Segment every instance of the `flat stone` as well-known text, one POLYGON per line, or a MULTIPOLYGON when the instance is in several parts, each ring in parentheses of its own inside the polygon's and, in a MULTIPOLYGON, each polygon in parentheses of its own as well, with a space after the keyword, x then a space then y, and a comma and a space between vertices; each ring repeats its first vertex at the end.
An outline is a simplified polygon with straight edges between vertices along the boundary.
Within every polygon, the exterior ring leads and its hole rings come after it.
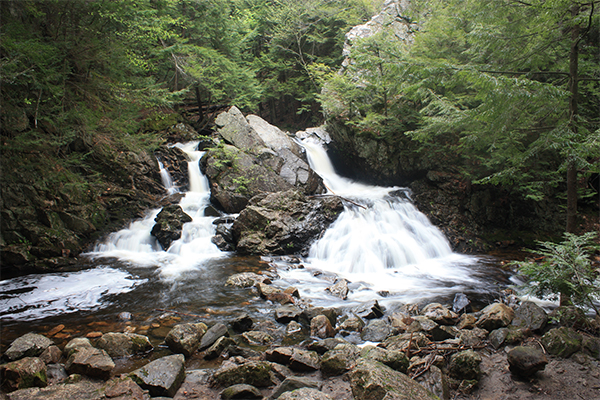
POLYGON ((108 379, 112 370, 115 366, 115 364, 112 359, 104 350, 91 347, 87 347, 79 347, 72 351, 65 365, 66 370, 71 374, 79 374, 102 379, 108 379))
POLYGON ((279 307, 275 310, 275 318, 277 322, 284 323, 288 323, 293 320, 297 321, 302 311, 301 309, 293 305, 286 305, 279 307))
POLYGON ((173 397, 183 382, 185 377, 185 358, 181 353, 176 355, 166 356, 153 361, 143 367, 133 371, 130 375, 134 382, 138 384, 141 388, 149 391, 150 395, 154 397, 161 396, 173 397))
POLYGON ((97 382, 86 380, 67 384, 58 384, 49 386, 42 388, 33 388, 18 390, 9 394, 9 400, 105 400, 103 387, 106 382, 97 382))
POLYGON ((320 366, 320 358, 318 354, 314 351, 305 350, 301 349, 294 349, 289 365, 290 369, 297 371, 306 372, 310 372, 319 370, 320 366))
POLYGON ((203 350, 209 347, 217 341, 217 339, 223 336, 229 336, 227 326, 221 323, 217 323, 207 330, 202 337, 200 344, 200 350, 203 350))
POLYGON ((247 343, 253 345, 267 345, 273 342, 273 338, 265 332, 259 331, 249 331, 243 333, 242 336, 247 343))
POLYGON ((42 335, 34 333, 27 333, 13 341, 7 350, 3 355, 10 361, 19 359, 25 357, 36 357, 43 353, 48 347, 54 344, 52 340, 42 335))

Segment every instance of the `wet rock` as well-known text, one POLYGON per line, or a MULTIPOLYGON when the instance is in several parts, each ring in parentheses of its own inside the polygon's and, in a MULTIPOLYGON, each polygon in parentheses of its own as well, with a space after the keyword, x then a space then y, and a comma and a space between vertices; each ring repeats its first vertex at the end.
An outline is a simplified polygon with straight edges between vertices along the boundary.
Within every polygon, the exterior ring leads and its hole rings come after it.
POLYGON ((343 209, 343 205, 338 197, 314 198, 310 199, 297 190, 287 190, 266 195, 261 200, 259 196, 252 199, 252 204, 243 209, 231 228, 237 251, 244 254, 294 254, 306 249, 331 223, 335 221, 343 209))
POLYGON ((192 222, 192 218, 187 214, 183 210, 179 205, 168 205, 163 208, 155 218, 155 224, 150 233, 155 237, 162 247, 163 249, 167 250, 174 241, 180 239, 183 226, 186 223, 192 222))
POLYGON ((539 331, 543 330, 547 323, 548 317, 546 312, 540 307, 535 304, 536 303, 526 301, 516 308, 515 312, 515 316, 512 322, 512 325, 518 327, 535 331, 539 331))
POLYGON ((59 383, 67 379, 68 375, 65 368, 63 364, 47 364, 47 378, 49 384, 54 384, 59 383))
POLYGON ((250 385, 244 384, 237 384, 229 387, 223 390, 220 394, 220 398, 224 400, 245 399, 249 400, 258 399, 263 399, 262 393, 255 387, 250 385))
POLYGON ((467 329, 471 329, 475 328, 477 322, 477 318, 472 314, 462 314, 459 318, 459 320, 456 326, 458 330, 467 329))
POLYGON ((236 318, 231 322, 231 326, 234 331, 239 333, 244 332, 245 332, 251 329, 253 325, 253 321, 249 315, 245 314, 236 318))
POLYGON ((294 351, 293 347, 275 347, 277 348, 267 350, 265 353, 266 360, 280 364, 284 365, 288 365, 290 361, 294 351))
POLYGON ((486 307, 481 311, 482 313, 477 322, 477 327, 491 331, 499 328, 508 326, 512 321, 514 317, 514 313, 513 309, 502 303, 494 303, 486 307))
POLYGON ((343 300, 346 300, 348 295, 349 291, 348 285, 349 281, 345 279, 340 279, 335 282, 332 286, 326 288, 326 290, 332 294, 334 296, 338 297, 343 300))
POLYGON ((341 334, 345 336, 351 332, 356 332, 360 333, 365 325, 364 321, 357 317, 350 317, 342 322, 339 326, 339 330, 341 334))
POLYGON ((149 391, 150 395, 154 397, 161 396, 173 397, 183 382, 185 377, 185 358, 181 353, 176 355, 166 356, 153 361, 134 371, 130 375, 131 379, 142 388, 149 391))
POLYGON ((318 354, 314 351, 299 349, 294 349, 291 357, 289 363, 289 368, 294 371, 306 372, 310 372, 319 370, 320 366, 320 358, 318 354))
POLYGON ((249 331, 242 334, 242 336, 247 343, 253 345, 267 345, 273 342, 273 337, 265 332, 259 331, 249 331))
POLYGON ((228 329, 227 331, 227 326, 222 323, 217 323, 207 330, 202 337, 200 343, 200 350, 203 350, 209 347, 214 343, 222 336, 229 336, 228 329))
POLYGON ((300 324, 296 321, 290 321, 287 326, 286 329, 286 335, 292 335, 302 331, 302 325, 300 324))
POLYGON ((337 345, 342 344, 346 344, 347 342, 341 339, 337 338, 326 338, 328 339, 320 340, 316 341, 308 345, 308 349, 316 352, 321 355, 330 350, 333 350, 337 345))
POLYGON ((175 353, 180 353, 189 358, 196 350, 200 342, 207 330, 207 326, 203 323, 185 323, 183 324, 179 324, 173 327, 166 337, 165 342, 170 349, 175 353))
POLYGON ((404 374, 390 368, 381 363, 370 360, 360 360, 355 368, 350 371, 348 375, 354 398, 364 400, 380 400, 387 399, 410 400, 416 400, 437 399, 434 395, 404 374))
POLYGON ((461 343, 465 346, 477 346, 481 344, 484 339, 488 336, 488 332, 486 330, 479 328, 474 328, 470 330, 467 329, 459 330, 457 337, 460 339, 461 343))
POLYGON ((459 314, 462 312, 469 312, 470 305, 470 301, 467 296, 463 293, 457 293, 454 298, 453 303, 453 312, 459 314))
POLYGON ((421 326, 419 322, 409 315, 408 313, 398 312, 393 314, 389 317, 390 325, 400 333, 404 333, 417 332, 421 330, 421 326))
POLYGON ((323 393, 316 389, 310 388, 301 388, 295 390, 286 392, 281 395, 277 400, 333 400, 328 394, 323 393))
POLYGON ((301 309, 293 305, 285 305, 281 307, 278 307, 275 311, 275 321, 282 323, 288 323, 293 320, 297 321, 302 311, 301 309))
POLYGON ((63 354, 68 358, 74 350, 81 348, 89 348, 93 347, 89 339, 87 338, 74 338, 67 343, 63 349, 63 354))
POLYGON ((375 301, 363 307, 356 312, 357 316, 363 319, 370 319, 379 318, 383 317, 384 313, 384 308, 380 306, 376 299, 375 301))
POLYGON ((361 338, 366 341, 376 342, 380 342, 384 340, 392 334, 392 328, 389 323, 383 320, 379 319, 369 320, 368 324, 363 328, 361 334, 361 338))
POLYGON ((62 356, 62 352, 58 346, 52 345, 51 345, 39 356, 42 361, 46 364, 51 364, 58 363, 60 360, 62 356))
POLYGON ((410 343, 411 349, 425 347, 431 343, 431 342, 423 333, 419 332, 417 333, 406 333, 389 337, 385 341, 381 343, 381 346, 389 350, 396 350, 404 352, 408 349, 410 343))
POLYGON ((103 400, 107 398, 104 395, 103 387, 106 383, 84 380, 67 384, 60 384, 52 385, 42 388, 34 388, 24 389, 13 392, 8 395, 9 400, 72 400, 103 400))
POLYGON ((130 356, 134 354, 143 353, 150 351, 154 348, 147 337, 142 335, 131 333, 114 333, 110 332, 103 335, 96 343, 96 347, 104 350, 112 357, 117 357, 130 356))
POLYGON ((307 388, 319 390, 322 388, 323 384, 321 381, 313 379, 309 377, 291 376, 286 378, 282 383, 275 388, 270 398, 273 399, 279 399, 283 393, 292 391, 303 388, 307 388))
POLYGON ((549 354, 566 359, 576 352, 581 349, 581 336, 573 329, 565 327, 561 327, 552 329, 542 336, 541 341, 549 354))
POLYGON ((215 359, 221 355, 225 350, 229 348, 229 346, 235 345, 235 341, 225 336, 221 336, 205 351, 204 355, 204 359, 209 360, 215 359))
POLYGON ((149 400, 148 394, 130 378, 119 378, 109 381, 105 388, 104 395, 108 398, 112 400, 149 400))
POLYGON ((275 382, 271 372, 272 368, 271 363, 263 361, 247 361, 242 364, 236 364, 229 362, 223 363, 221 367, 214 372, 213 379, 218 385, 227 387, 237 384, 246 384, 258 387, 264 387, 273 385, 275 382))
POLYGON ((454 338, 458 332, 455 328, 446 326, 442 326, 428 318, 423 316, 415 316, 414 320, 418 322, 421 327, 421 330, 425 332, 432 337, 433 341, 441 341, 447 339, 454 338))
POLYGON ((226 286, 230 286, 244 288, 255 286, 258 283, 270 283, 270 280, 266 277, 250 272, 244 272, 233 275, 228 278, 226 282, 226 286))
POLYGON ((327 338, 334 337, 336 333, 329 320, 325 315, 318 315, 311 319, 310 327, 311 331, 311 336, 316 337, 323 339, 327 338))
POLYGON ((388 350, 383 348, 371 346, 366 346, 361 351, 360 356, 363 358, 380 362, 395 370, 403 373, 407 372, 409 365, 409 361, 405 353, 397 350, 388 350))
POLYGON ((267 299, 272 296, 277 294, 281 294, 282 290, 265 283, 261 282, 257 282, 255 285, 258 291, 260 296, 265 299, 267 299))
POLYGON ((490 342, 491 345, 496 349, 498 349, 504 342, 507 336, 509 331, 508 328, 500 328, 490 332, 490 333, 488 338, 490 342))
POLYGON ((2 389, 8 392, 31 387, 45 387, 47 384, 46 365, 39 357, 26 357, 9 363, 0 365, 0 379, 2 383, 2 389))
POLYGON ((344 343, 336 346, 335 348, 324 353, 321 359, 321 372, 327 376, 335 376, 344 374, 355 366, 361 350, 356 346, 352 344, 344 343))
POLYGON ((66 370, 71 374, 79 374, 102 379, 108 379, 112 370, 115 366, 115 364, 112 359, 104 350, 91 347, 82 346, 74 349, 71 353, 65 365, 66 370))
POLYGON ((454 354, 451 358, 448 367, 448 374, 452 377, 459 380, 478 380, 481 374, 480 364, 482 360, 479 354, 472 350, 467 350, 454 354))
POLYGON ((544 370, 548 360, 545 354, 538 349, 533 347, 517 346, 508 352, 507 357, 510 371, 516 375, 524 377, 528 377, 534 374, 538 371, 544 370))
POLYGON ((427 371, 422 375, 415 380, 422 386, 438 397, 442 400, 448 400, 450 397, 450 391, 446 376, 441 369, 434 365, 431 365, 427 371))
POLYGON ((449 309, 438 303, 429 303, 421 312, 422 315, 439 324, 444 325, 452 325, 456 323, 459 317, 455 312, 449 310, 449 309))
POLYGON ((27 333, 13 341, 6 352, 4 353, 4 357, 11 361, 26 357, 36 357, 43 353, 47 348, 53 344, 53 341, 42 335, 34 333, 27 333))

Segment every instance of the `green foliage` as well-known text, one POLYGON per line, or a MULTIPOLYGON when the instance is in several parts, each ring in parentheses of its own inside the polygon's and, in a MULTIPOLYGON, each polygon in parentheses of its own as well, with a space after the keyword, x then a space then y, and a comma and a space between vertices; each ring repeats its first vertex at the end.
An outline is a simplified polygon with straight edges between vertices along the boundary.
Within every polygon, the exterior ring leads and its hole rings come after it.
POLYGON ((594 308, 599 313, 593 301, 600 301, 600 269, 595 265, 591 258, 595 250, 600 249, 594 242, 597 232, 590 232, 579 236, 565 232, 563 243, 543 242, 538 242, 540 249, 530 251, 541 258, 541 261, 515 262, 519 268, 519 272, 530 280, 525 285, 526 292, 541 298, 558 299, 559 295, 564 296, 577 305, 594 308))

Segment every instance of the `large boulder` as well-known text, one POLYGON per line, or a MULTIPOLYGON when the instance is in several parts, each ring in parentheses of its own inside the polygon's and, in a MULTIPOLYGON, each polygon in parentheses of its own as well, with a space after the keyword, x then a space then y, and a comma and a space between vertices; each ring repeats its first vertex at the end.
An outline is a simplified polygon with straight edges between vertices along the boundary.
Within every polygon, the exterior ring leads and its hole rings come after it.
POLYGON ((220 114, 216 120, 217 130, 226 144, 209 150, 201 161, 201 167, 210 182, 212 200, 229 213, 238 213, 246 206, 251 198, 261 193, 272 193, 295 188, 306 194, 322 193, 324 189, 321 178, 310 168, 302 148, 285 133, 255 115, 250 115, 246 119, 236 107, 232 107, 226 112, 220 114))
POLYGON ((438 398, 436 396, 401 372, 396 371, 381 363, 371 360, 360 360, 355 368, 350 371, 348 375, 354 398, 364 400, 381 400, 385 399, 410 400, 433 400, 438 398))
POLYGON ((297 190, 290 190, 283 192, 273 193, 261 198, 254 199, 252 204, 243 210, 233 224, 232 231, 237 251, 246 254, 294 254, 306 249, 331 223, 335 221, 343 209, 342 203, 338 197, 329 197, 310 199, 297 190))
POLYGON ((542 336, 541 341, 549 354, 566 359, 576 352, 581 349, 581 335, 571 328, 562 327, 552 329, 542 336))
POLYGON ((4 355, 8 360, 16 360, 25 357, 36 357, 43 353, 47 348, 53 344, 53 341, 44 336, 34 333, 28 333, 13 341, 4 355))
POLYGON ((192 222, 192 218, 187 214, 183 210, 179 205, 170 205, 163 208, 155 218, 155 224, 150 232, 158 241, 165 250, 169 248, 172 243, 181 237, 183 225, 188 222, 192 222))
POLYGON ((512 322, 512 325, 522 328, 529 329, 533 331, 541 331, 546 325, 548 318, 547 313, 539 306, 532 302, 523 302, 515 311, 515 316, 512 322))
POLYGON ((513 309, 502 303, 495 303, 485 307, 481 312, 482 313, 478 320, 477 325, 478 327, 489 331, 508 326, 512 321, 515 315, 513 309))

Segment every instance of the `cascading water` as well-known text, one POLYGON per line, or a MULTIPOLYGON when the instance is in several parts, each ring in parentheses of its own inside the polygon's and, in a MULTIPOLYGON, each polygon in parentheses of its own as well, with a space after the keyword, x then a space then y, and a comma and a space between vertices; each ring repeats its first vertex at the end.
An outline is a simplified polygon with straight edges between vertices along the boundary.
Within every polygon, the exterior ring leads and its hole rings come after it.
POLYGON ((154 225, 154 220, 160 210, 155 210, 150 213, 142 220, 133 222, 129 227, 118 232, 111 234, 105 242, 96 246, 95 251, 89 254, 93 257, 115 257, 138 265, 157 266, 162 277, 175 279, 188 270, 197 268, 203 261, 225 255, 211 241, 215 229, 212 223, 214 217, 206 217, 203 212, 210 203, 210 192, 207 178, 201 174, 199 167, 199 161, 204 153, 196 150, 198 142, 191 142, 186 144, 176 144, 189 156, 188 168, 190 187, 190 191, 186 193, 179 203, 184 212, 192 218, 192 222, 183 225, 181 238, 170 245, 169 249, 162 249, 151 234, 151 230, 154 225))
POLYGON ((344 278, 351 282, 352 290, 348 298, 349 302, 377 299, 381 302, 393 302, 412 303, 465 290, 478 290, 488 286, 478 279, 475 264, 478 259, 453 253, 444 235, 410 202, 408 190, 397 187, 380 187, 358 183, 342 177, 336 173, 324 149, 319 143, 306 139, 302 144, 306 150, 311 167, 322 177, 331 194, 340 195, 352 202, 346 202, 345 210, 323 235, 310 249, 306 265, 309 271, 294 269, 282 272, 283 281, 300 287, 305 297, 331 302, 333 298, 324 289, 337 277, 344 278), (315 276, 315 270, 326 272, 330 282, 315 276))

